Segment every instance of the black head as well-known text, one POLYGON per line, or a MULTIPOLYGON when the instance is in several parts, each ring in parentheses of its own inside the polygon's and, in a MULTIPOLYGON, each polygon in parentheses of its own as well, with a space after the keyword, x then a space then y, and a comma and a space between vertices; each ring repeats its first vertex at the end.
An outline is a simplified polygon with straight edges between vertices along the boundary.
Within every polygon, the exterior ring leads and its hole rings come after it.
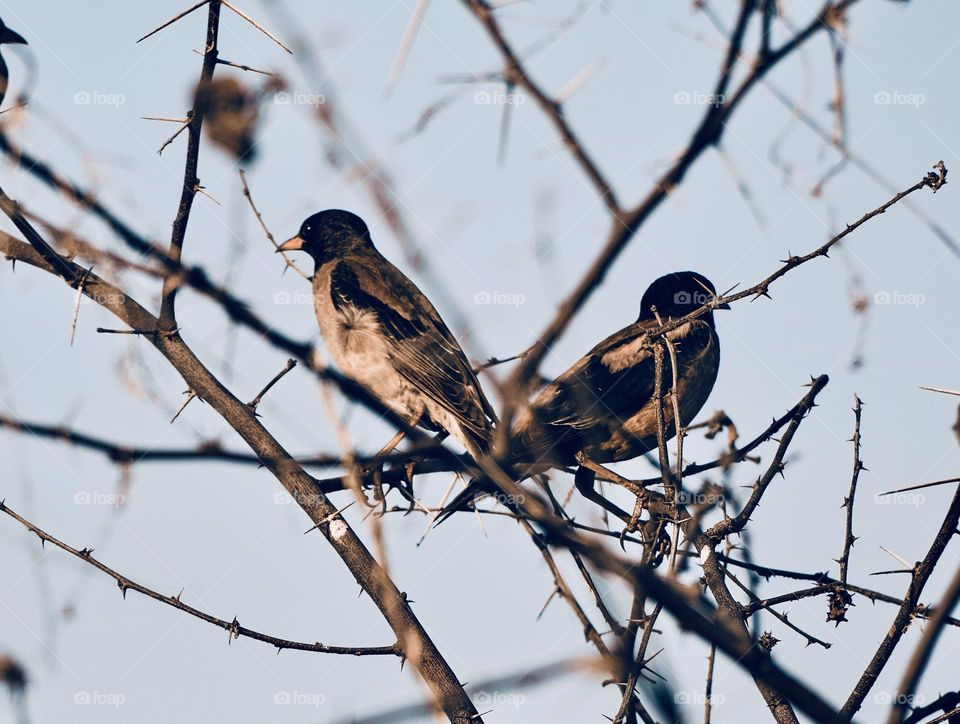
MULTIPOLYGON (((682 317, 709 302, 717 296, 715 286, 704 276, 689 270, 668 274, 654 281, 645 292, 641 301, 641 308, 638 321, 655 320, 656 318, 651 308, 655 307, 657 313, 661 319, 682 317)), ((712 324, 712 312, 708 312, 704 318, 712 324)), ((718 305, 717 309, 729 309, 729 304, 718 305)))
POLYGON ((0 19, 0 44, 27 44, 27 41, 22 36, 10 29, 0 19))
POLYGON ((335 258, 351 250, 372 244, 368 227, 360 217, 350 212, 341 210, 326 210, 308 217, 301 225, 298 234, 282 244, 277 251, 292 251, 301 250, 307 252, 319 264, 325 260, 335 258))

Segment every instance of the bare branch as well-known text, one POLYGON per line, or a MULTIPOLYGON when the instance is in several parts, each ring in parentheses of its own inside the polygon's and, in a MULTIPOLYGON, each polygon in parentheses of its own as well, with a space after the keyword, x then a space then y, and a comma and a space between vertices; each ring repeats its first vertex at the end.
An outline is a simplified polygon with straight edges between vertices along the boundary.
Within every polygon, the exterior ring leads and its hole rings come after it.
POLYGON ((242 636, 270 644, 280 651, 286 649, 355 656, 381 656, 385 655, 402 656, 400 644, 378 647, 354 647, 330 646, 319 643, 308 643, 284 639, 272 636, 241 626, 235 616, 231 622, 213 616, 182 602, 180 594, 174 596, 164 595, 137 582, 109 567, 92 556, 93 550, 88 548, 78 550, 61 541, 21 516, 0 501, 0 511, 17 521, 43 542, 48 542, 99 570, 115 580, 124 597, 129 589, 135 591, 229 632, 230 640, 238 638, 242 636))
POLYGON ((856 539, 853 533, 852 526, 855 495, 860 472, 865 469, 863 461, 860 456, 861 441, 860 434, 860 429, 862 406, 862 402, 859 397, 855 395, 854 414, 854 430, 852 440, 854 461, 850 487, 848 495, 845 499, 842 507, 846 508, 846 525, 843 549, 839 562, 840 582, 846 585, 850 552, 856 539))

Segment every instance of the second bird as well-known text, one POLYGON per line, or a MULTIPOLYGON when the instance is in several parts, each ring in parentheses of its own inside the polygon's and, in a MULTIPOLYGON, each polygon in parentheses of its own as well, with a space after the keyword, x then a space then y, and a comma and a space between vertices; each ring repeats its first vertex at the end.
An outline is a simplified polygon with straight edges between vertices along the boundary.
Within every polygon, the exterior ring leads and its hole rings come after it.
MULTIPOLYGON (((578 465, 579 454, 598 464, 627 461, 658 448, 656 373, 651 334, 659 329, 662 323, 674 322, 716 298, 716 288, 707 278, 695 272, 683 271, 665 275, 652 283, 642 297, 640 315, 635 322, 607 337, 556 379, 544 387, 514 421, 512 432, 515 442, 514 463, 519 479, 550 468, 578 465)), ((682 426, 688 425, 704 406, 718 375, 720 348, 712 308, 696 319, 691 320, 664 334, 674 353, 664 355, 661 385, 665 439, 672 439, 677 431, 671 399, 674 380, 673 357, 676 361, 676 399, 682 426)), ((438 522, 465 508, 477 497, 496 490, 485 478, 476 479, 445 508, 438 522)), ((730 309, 725 303, 715 309, 730 309)))
MULTIPOLYGON (((458 440, 475 459, 489 452, 496 415, 461 347, 426 296, 374 247, 367 225, 359 216, 343 210, 326 210, 305 219, 297 235, 280 246, 277 251, 303 250, 314 259, 313 294, 316 314, 323 339, 340 372, 359 383, 402 418, 432 431, 448 433, 458 440)), ((399 442, 400 434, 391 443, 399 442)))

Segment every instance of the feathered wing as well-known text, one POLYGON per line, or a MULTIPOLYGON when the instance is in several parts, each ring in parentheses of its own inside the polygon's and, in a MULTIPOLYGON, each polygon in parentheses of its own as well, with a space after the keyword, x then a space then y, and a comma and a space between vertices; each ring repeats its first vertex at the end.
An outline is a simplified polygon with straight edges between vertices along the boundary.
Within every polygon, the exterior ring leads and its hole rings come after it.
MULTIPOLYGON (((647 333, 660 326, 655 322, 645 321, 636 323, 608 337, 540 392, 533 401, 529 413, 514 430, 519 442, 526 447, 530 463, 545 458, 569 464, 577 451, 601 445, 615 436, 625 434, 624 422, 652 403, 655 392, 656 375, 653 351, 645 345, 647 333)), ((713 330, 706 322, 695 321, 673 335, 681 378, 686 370, 712 342, 713 330)), ((662 386, 665 393, 672 385, 672 367, 670 357, 665 355, 662 386)), ((681 384, 681 402, 686 391, 681 384)), ((666 418, 673 417, 668 408, 666 418)))
POLYGON ((395 370, 432 401, 454 417, 464 432, 485 452, 493 439, 491 421, 496 422, 496 416, 460 346, 431 303, 408 278, 382 258, 373 265, 368 259, 352 258, 338 262, 331 273, 331 294, 335 307, 347 304, 373 313, 387 335, 388 352, 395 370))
POLYGON ((515 432, 518 441, 526 450, 531 463, 543 458, 558 459, 569 464, 577 451, 588 446, 592 439, 605 435, 609 424, 631 414, 652 397, 655 378, 654 361, 651 351, 641 349, 641 341, 649 326, 637 323, 615 333, 604 340, 538 393, 532 402, 529 413, 520 420, 515 432), (637 347, 630 360, 630 365, 615 373, 604 361, 611 355, 629 356, 631 346, 637 347))

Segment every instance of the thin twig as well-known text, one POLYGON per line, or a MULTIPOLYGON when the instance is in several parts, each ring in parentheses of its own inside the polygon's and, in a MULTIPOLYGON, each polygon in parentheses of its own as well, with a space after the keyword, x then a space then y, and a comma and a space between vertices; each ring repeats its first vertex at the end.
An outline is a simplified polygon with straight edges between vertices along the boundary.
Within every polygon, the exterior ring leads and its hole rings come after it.
POLYGON ((854 414, 854 430, 852 439, 854 460, 849 493, 845 499, 842 507, 846 508, 846 518, 845 535, 843 549, 839 562, 839 575, 841 584, 845 585, 847 580, 849 558, 851 550, 857 538, 854 536, 852 528, 855 496, 860 473, 865 467, 860 455, 861 445, 860 428, 861 422, 862 402, 859 397, 855 395, 854 414))
MULTIPOLYGON (((191 210, 200 182, 197 174, 203 115, 194 108, 187 114, 190 121, 185 127, 189 129, 183 182, 177 213, 174 220, 167 254, 175 262, 179 264, 182 258, 182 251, 191 210)), ((209 0, 207 23, 203 60, 198 87, 205 87, 211 82, 217 65, 219 28, 222 0, 209 0)), ((177 327, 175 305, 177 292, 183 282, 179 275, 172 272, 166 275, 163 282, 159 319, 161 329, 168 330, 177 327)))
POLYGON ((273 41, 289 54, 293 55, 293 51, 284 44, 273 34, 265 28, 253 18, 227 0, 220 0, 221 3, 238 15, 273 41))
POLYGON ((289 359, 283 369, 273 377, 251 402, 246 404, 251 410, 256 411, 264 396, 279 380, 296 367, 297 361, 293 359, 289 359))
POLYGON ((140 38, 135 42, 139 43, 157 33, 161 30, 171 25, 187 15, 209 3, 212 0, 201 0, 201 1, 192 6, 161 25, 140 38))
MULTIPOLYGON (((240 167, 239 174, 243 188, 243 194, 247 199, 249 204, 263 231, 275 250, 279 249, 279 245, 274 236, 267 226, 253 199, 249 186, 247 182, 245 170, 240 167)), ((280 252, 286 264, 286 268, 291 268, 298 274, 306 280, 310 281, 310 276, 301 270, 289 256, 287 252, 280 252)))

